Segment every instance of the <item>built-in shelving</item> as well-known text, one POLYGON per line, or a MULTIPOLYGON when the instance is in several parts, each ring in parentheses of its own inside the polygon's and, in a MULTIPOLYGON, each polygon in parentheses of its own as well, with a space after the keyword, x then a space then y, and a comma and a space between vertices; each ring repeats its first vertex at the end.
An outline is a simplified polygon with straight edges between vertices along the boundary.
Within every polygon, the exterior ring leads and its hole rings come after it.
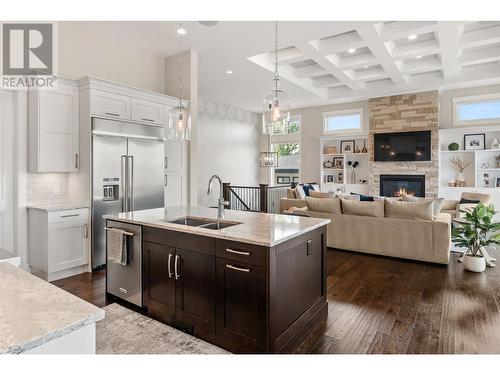
POLYGON ((353 192, 364 194, 368 192, 368 187, 367 183, 362 183, 359 181, 368 181, 369 171, 368 158, 369 160, 369 153, 342 153, 338 152, 336 153, 326 152, 327 146, 334 146, 338 151, 341 150, 341 141, 350 140, 354 140, 357 147, 362 150, 364 146, 368 147, 368 136, 364 134, 362 135, 335 137, 325 137, 321 138, 320 156, 321 186, 321 191, 335 191, 340 190, 348 193, 353 192), (335 162, 335 159, 340 160, 342 164, 342 168, 325 168, 324 163, 328 161, 335 162), (355 168, 356 180, 352 181, 351 171, 348 165, 349 161, 358 161, 359 165, 355 168))

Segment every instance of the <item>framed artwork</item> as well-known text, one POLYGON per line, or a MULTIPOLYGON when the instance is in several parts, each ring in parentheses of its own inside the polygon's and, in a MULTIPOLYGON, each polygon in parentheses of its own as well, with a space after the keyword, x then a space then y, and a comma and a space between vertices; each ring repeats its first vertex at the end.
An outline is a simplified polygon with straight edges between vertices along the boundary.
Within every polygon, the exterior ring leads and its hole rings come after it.
POLYGON ((342 158, 334 158, 333 161, 333 168, 338 169, 343 169, 344 159, 342 158))
POLYGON ((495 182, 495 184, 496 188, 500 188, 500 177, 496 177, 495 182))
POLYGON ((334 181, 334 176, 332 175, 327 175, 326 178, 326 182, 331 183, 335 182, 334 181))
POLYGON ((354 153, 355 145, 355 141, 353 140, 345 140, 341 141, 341 153, 344 154, 354 153))
POLYGON ((298 182, 299 181, 299 177, 297 176, 293 176, 292 178, 292 182, 298 182))
POLYGON ((291 181, 289 176, 278 176, 277 179, 277 183, 280 184, 289 184, 290 182, 291 181))
POLYGON ((338 173, 338 180, 337 182, 339 183, 343 183, 343 173, 341 172, 342 173, 338 173))
POLYGON ((467 150, 484 150, 485 148, 485 134, 483 133, 481 134, 465 134, 464 137, 464 149, 467 150))

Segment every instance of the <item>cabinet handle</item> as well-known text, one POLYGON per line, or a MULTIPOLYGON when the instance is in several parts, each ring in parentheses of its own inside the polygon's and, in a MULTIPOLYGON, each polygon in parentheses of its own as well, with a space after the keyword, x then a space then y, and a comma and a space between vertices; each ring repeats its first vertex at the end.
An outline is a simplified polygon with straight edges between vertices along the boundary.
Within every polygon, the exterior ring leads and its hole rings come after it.
POLYGON ((175 274, 175 278, 177 281, 180 277, 180 273, 179 275, 178 270, 179 256, 177 255, 175 255, 175 265, 174 270, 175 274))
POLYGON ((61 218, 76 217, 81 215, 79 214, 70 214, 66 215, 61 215, 61 218))
POLYGON ((226 268, 242 272, 250 272, 250 269, 248 268, 242 268, 238 267, 228 264, 227 263, 226 268))
POLYGON ((164 168, 167 169, 168 167, 168 157, 165 157, 164 160, 164 168))
POLYGON ((88 224, 85 224, 84 227, 84 237, 87 238, 88 238, 88 224))
POLYGON ((166 174, 164 177, 164 186, 167 187, 168 185, 168 177, 166 174))
POLYGON ((168 277, 171 278, 173 274, 172 275, 171 268, 171 261, 172 255, 170 252, 168 255, 168 277))
POLYGON ((234 250, 229 248, 226 248, 226 252, 233 253, 235 254, 249 256, 251 253, 250 252, 234 250))
POLYGON ((78 169, 79 165, 79 155, 77 152, 75 155, 75 169, 78 169))
POLYGON ((143 118, 142 119, 143 121, 154 122, 154 120, 153 119, 143 118))
POLYGON ((120 117, 120 114, 108 112, 105 112, 105 115, 120 117))

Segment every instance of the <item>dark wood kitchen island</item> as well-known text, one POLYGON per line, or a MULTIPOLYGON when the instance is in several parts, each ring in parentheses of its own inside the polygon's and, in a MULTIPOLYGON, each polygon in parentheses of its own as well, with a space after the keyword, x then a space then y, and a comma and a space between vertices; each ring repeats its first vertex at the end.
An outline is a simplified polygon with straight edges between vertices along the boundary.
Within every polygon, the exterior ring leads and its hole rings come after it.
POLYGON ((120 222, 139 225, 142 229, 142 310, 152 317, 234 353, 301 353, 310 350, 324 330, 328 313, 326 295, 326 226, 330 220, 227 210, 222 230, 212 223, 217 217, 217 209, 193 207, 175 207, 166 209, 158 209, 130 212, 107 217, 107 227, 119 226, 120 222))

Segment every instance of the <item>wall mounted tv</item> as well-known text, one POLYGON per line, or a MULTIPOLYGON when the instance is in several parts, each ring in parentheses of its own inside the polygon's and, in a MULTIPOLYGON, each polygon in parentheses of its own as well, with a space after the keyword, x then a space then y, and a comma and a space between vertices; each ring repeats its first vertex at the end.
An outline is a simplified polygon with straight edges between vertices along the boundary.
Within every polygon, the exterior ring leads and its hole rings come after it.
POLYGON ((374 161, 431 161, 431 131, 416 131, 414 132, 378 133, 374 135, 374 161))

